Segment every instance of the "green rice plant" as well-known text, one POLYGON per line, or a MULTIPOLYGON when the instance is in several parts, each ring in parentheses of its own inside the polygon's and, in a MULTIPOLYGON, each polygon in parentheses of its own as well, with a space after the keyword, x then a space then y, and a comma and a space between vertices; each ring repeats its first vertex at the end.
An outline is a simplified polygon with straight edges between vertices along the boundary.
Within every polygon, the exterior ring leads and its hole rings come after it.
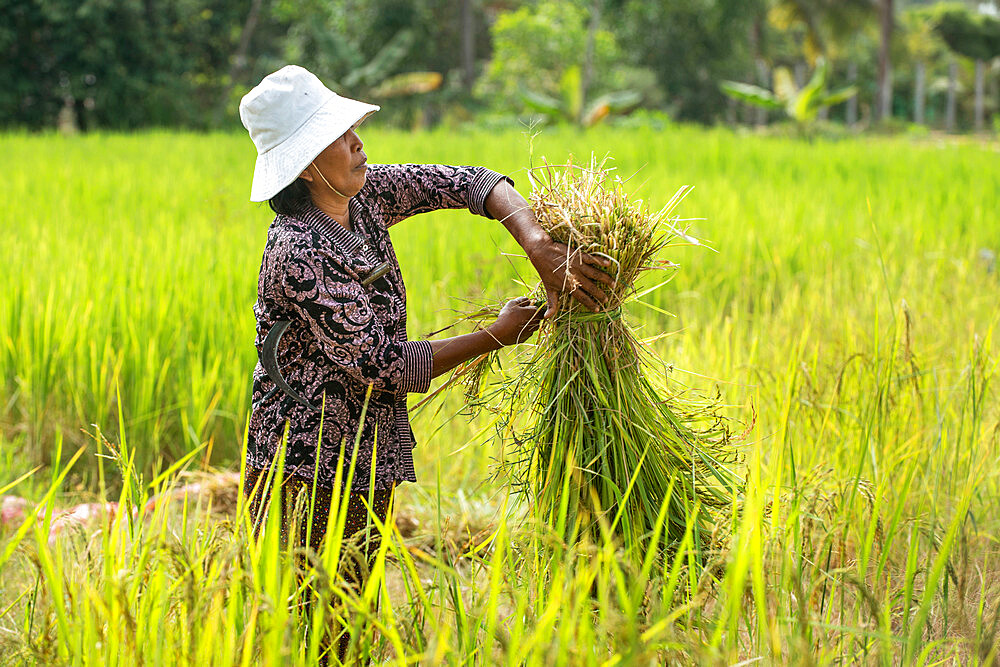
MULTIPOLYGON (((602 531, 614 533, 632 560, 646 555, 661 506, 668 506, 664 541, 668 549, 677 545, 693 521, 696 544, 706 546, 715 527, 715 513, 736 503, 742 489, 731 422, 722 412, 719 399, 700 397, 670 379, 668 367, 641 342, 622 316, 622 306, 655 288, 639 291, 636 284, 641 273, 658 269, 673 273, 676 265, 660 257, 665 248, 699 242, 676 227, 675 210, 690 188, 683 188, 657 213, 630 199, 620 178, 614 177, 606 162, 592 158, 590 165, 543 166, 531 170, 531 206, 542 228, 556 241, 566 244, 568 253, 584 252, 609 259, 615 282, 604 310, 592 313, 568 294, 562 295, 558 315, 540 331, 538 344, 486 398, 497 418, 497 436, 508 446, 504 472, 514 488, 526 495, 540 520, 571 540, 585 537, 600 544, 602 531)), ((480 383, 479 373, 469 375, 473 385, 480 383)), ((477 371, 486 366, 478 359, 473 366, 477 371)))
MULTIPOLYGON (((383 538, 364 590, 351 588, 338 576, 337 564, 352 548, 343 538, 346 503, 335 493, 323 548, 317 553, 280 543, 278 502, 268 504, 261 536, 251 537, 252 520, 241 482, 235 490, 236 505, 221 513, 210 503, 184 496, 183 502, 158 504, 150 513, 138 513, 150 496, 177 484, 195 452, 150 482, 143 481, 134 468, 134 452, 124 439, 118 447, 107 443, 122 490, 118 497, 122 511, 102 526, 81 527, 56 543, 47 538, 54 494, 83 451, 56 472, 37 519, 33 516, 3 546, 0 562, 4 585, 0 599, 0 656, 17 664, 304 664, 315 664, 324 646, 323 631, 330 624, 345 624, 350 634, 349 661, 366 654, 391 664, 597 664, 612 660, 654 660, 663 650, 663 636, 674 636, 663 622, 643 631, 646 618, 660 618, 672 605, 693 544, 690 524, 663 581, 651 553, 628 583, 613 541, 553 552, 544 533, 516 528, 505 518, 510 496, 501 502, 500 518, 482 538, 453 554, 445 547, 440 515, 433 548, 422 549, 406 543, 395 526, 371 515, 372 529, 383 538), (313 612, 304 614, 299 602, 312 590, 313 612)), ((295 501, 311 513, 312 498, 301 492, 295 501)), ((266 479, 281 476, 281 454, 266 479)), ((349 484, 356 461, 353 457, 343 479, 349 484)), ((655 529, 664 530, 665 505, 655 529)))
MULTIPOLYGON (((366 598, 340 587, 320 554, 306 576, 330 580, 325 596, 347 606, 355 649, 370 645, 375 664, 530 665, 725 664, 996 664, 1000 649, 1000 415, 996 252, 1000 252, 1000 179, 995 142, 887 137, 812 142, 693 127, 600 127, 583 134, 553 127, 535 139, 536 155, 613 153, 632 193, 659 209, 671 198, 662 183, 696 182, 682 206, 711 218, 688 229, 721 252, 682 244, 666 251, 682 268, 666 288, 630 300, 621 315, 673 368, 670 380, 714 395, 713 382, 682 370, 699 370, 727 380, 722 393, 752 402, 756 421, 744 447, 746 483, 738 512, 726 513, 728 541, 701 566, 692 523, 671 557, 627 564, 613 541, 567 543, 554 527, 527 521, 531 508, 488 481, 493 462, 504 457, 493 437, 495 414, 448 419, 464 400, 457 390, 415 417, 417 484, 400 486, 377 574, 366 598)), ((0 135, 3 216, 9 229, 0 239, 0 491, 52 510, 87 501, 133 503, 188 481, 209 463, 238 469, 255 351, 251 303, 270 209, 245 204, 254 150, 243 134, 146 133, 73 136, 0 135), (133 466, 122 474, 94 426, 133 466), (161 473, 192 452, 181 470, 161 473)), ((298 588, 292 556, 267 539, 254 552, 237 509, 238 491, 222 504, 190 496, 143 516, 65 533, 51 544, 43 515, 0 529, 0 665, 69 664, 91 665, 316 664, 288 597, 298 588)), ((527 266, 503 226, 458 210, 419 216, 391 228, 407 285, 411 337, 447 325, 455 303, 500 301, 527 266)), ((528 197, 523 135, 474 129, 408 133, 371 127, 364 137, 371 160, 483 164, 510 174, 528 197)), ((662 277, 647 271, 637 282, 640 294, 662 277)), ((662 550, 664 526, 650 546, 662 550)))
MULTIPOLYGON (((180 483, 183 469, 197 461, 198 450, 148 482, 136 469, 132 439, 102 444, 116 463, 107 472, 122 510, 111 523, 71 533, 52 543, 48 529, 57 495, 83 450, 41 483, 43 508, 12 535, 0 537, 0 664, 314 664, 320 648, 319 629, 327 621, 347 620, 354 654, 370 652, 376 664, 535 665, 798 663, 991 664, 1000 653, 996 534, 998 491, 995 385, 998 368, 988 329, 983 340, 963 350, 967 363, 953 382, 935 384, 927 371, 914 376, 921 345, 910 346, 906 317, 899 316, 858 359, 824 378, 805 348, 796 349, 781 380, 787 400, 776 435, 747 450, 745 502, 729 518, 731 538, 709 562, 700 564, 694 513, 666 559, 659 547, 668 528, 669 493, 661 504, 639 565, 622 560, 618 540, 605 530, 597 542, 565 543, 555 527, 526 522, 514 498, 501 492, 480 535, 455 543, 456 500, 437 475, 424 515, 429 527, 424 535, 405 539, 393 523, 372 522, 384 539, 365 591, 350 590, 336 576, 336 563, 349 547, 339 541, 341 512, 331 512, 326 548, 302 561, 298 552, 280 547, 273 510, 262 539, 253 541, 241 488, 223 513, 192 497, 133 517, 149 496, 180 483), (806 460, 795 428, 817 428, 837 435, 820 465, 806 460), (310 619, 293 602, 306 585, 315 588, 321 605, 310 619)), ((402 492, 394 511, 412 512, 422 498, 402 492)), ((0 492, 21 489, 24 479, 0 492)))

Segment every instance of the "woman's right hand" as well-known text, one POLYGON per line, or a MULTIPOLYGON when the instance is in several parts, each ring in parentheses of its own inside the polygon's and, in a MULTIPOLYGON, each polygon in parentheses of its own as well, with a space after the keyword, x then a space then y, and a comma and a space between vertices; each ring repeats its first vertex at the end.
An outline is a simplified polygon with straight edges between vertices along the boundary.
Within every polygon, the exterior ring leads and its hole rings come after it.
POLYGON ((546 309, 546 305, 537 306, 527 297, 518 297, 506 303, 499 313, 496 321, 486 329, 490 334, 505 346, 521 343, 528 339, 539 327, 546 309))

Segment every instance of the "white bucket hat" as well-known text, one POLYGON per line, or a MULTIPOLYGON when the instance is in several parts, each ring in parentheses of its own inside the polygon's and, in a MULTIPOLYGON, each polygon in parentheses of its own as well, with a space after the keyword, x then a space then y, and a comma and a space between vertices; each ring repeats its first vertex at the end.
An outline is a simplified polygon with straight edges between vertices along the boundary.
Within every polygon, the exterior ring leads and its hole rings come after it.
POLYGON ((258 151, 253 177, 250 200, 256 202, 268 200, 294 181, 309 164, 330 144, 351 128, 355 127, 381 107, 340 96, 327 88, 315 75, 300 66, 288 65, 267 76, 241 99, 239 110, 241 119, 258 151))

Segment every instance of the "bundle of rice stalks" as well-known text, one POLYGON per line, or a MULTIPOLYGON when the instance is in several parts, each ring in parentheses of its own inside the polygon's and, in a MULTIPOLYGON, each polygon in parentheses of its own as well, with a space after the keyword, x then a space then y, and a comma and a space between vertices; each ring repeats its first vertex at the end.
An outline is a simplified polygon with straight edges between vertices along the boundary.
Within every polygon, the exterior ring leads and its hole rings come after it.
MULTIPOLYGON (((507 454, 499 471, 528 498, 538 517, 570 539, 615 537, 630 556, 642 559, 650 549, 677 544, 690 529, 695 547, 702 547, 715 526, 718 510, 729 507, 740 494, 741 481, 735 469, 738 456, 729 422, 718 399, 700 397, 670 378, 670 369, 636 335, 622 316, 622 306, 638 297, 636 283, 642 273, 656 268, 672 273, 678 266, 657 256, 669 246, 698 242, 677 228, 673 211, 689 190, 683 187, 659 212, 651 212, 639 201, 630 201, 623 184, 603 163, 592 160, 590 166, 545 166, 531 170, 533 189, 531 204, 541 226, 572 252, 581 251, 610 258, 616 284, 606 309, 595 314, 567 294, 562 295, 558 315, 540 330, 537 345, 505 378, 483 388, 477 404, 497 414, 497 431, 507 454)), ((482 381, 482 359, 471 363, 465 382, 475 389, 482 381)))

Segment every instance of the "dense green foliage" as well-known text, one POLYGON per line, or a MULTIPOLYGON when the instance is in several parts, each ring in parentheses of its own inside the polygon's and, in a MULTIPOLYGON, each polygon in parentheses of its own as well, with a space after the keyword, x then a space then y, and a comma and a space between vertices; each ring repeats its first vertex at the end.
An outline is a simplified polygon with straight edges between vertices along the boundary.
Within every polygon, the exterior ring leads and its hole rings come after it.
POLYGON ((240 9, 232 3, 184 0, 176 2, 46 0, 42 2, 2 1, 0 7, 0 75, 5 84, 0 93, 0 124, 35 128, 54 127, 59 110, 67 105, 75 111, 82 126, 89 128, 124 128, 163 125, 205 126, 213 109, 216 80, 225 72, 238 35, 240 9))
MULTIPOLYGON (((227 0, 85 0, 0 0, 0 73, 7 84, 0 92, 0 127, 114 129, 147 127, 236 128, 238 98, 268 73, 287 63, 304 64, 341 93, 386 103, 383 115, 402 127, 460 123, 484 112, 512 119, 535 113, 579 121, 603 94, 628 93, 629 104, 611 104, 590 120, 641 107, 704 123, 761 120, 723 97, 718 84, 723 79, 769 87, 770 72, 781 66, 802 73, 822 55, 831 63, 831 87, 857 82, 862 124, 875 106, 879 45, 886 40, 892 57, 894 115, 911 118, 915 65, 929 66, 927 120, 936 125, 944 105, 940 78, 946 75, 951 53, 988 60, 996 57, 996 18, 977 14, 971 4, 895 2, 895 29, 888 38, 879 33, 877 8, 888 0, 452 0, 446 3, 429 0, 254 0, 237 4, 227 0), (397 75, 433 71, 433 91, 400 95, 399 87, 381 85, 397 75), (525 103, 526 94, 564 100, 562 111, 525 103), (915 43, 914 34, 940 48, 915 43), (856 80, 847 81, 849 68, 857 70, 856 80), (566 73, 578 67, 579 71, 568 83, 566 73)), ((996 67, 987 68, 986 114, 1000 109, 996 67)), ((969 106, 971 72, 962 72, 959 107, 969 106)))
POLYGON ((636 63, 654 70, 673 111, 678 117, 706 121, 716 119, 725 106, 718 84, 719 79, 733 79, 753 75, 754 57, 748 35, 754 19, 760 19, 764 3, 754 1, 728 0, 706 3, 698 0, 664 3, 630 0, 622 7, 623 43, 629 45, 629 58, 636 63))
MULTIPOLYGON (((379 622, 378 658, 451 664, 575 664, 693 662, 929 663, 939 659, 986 665, 997 658, 1000 509, 997 316, 1000 186, 994 146, 892 139, 809 143, 722 131, 596 128, 586 134, 570 129, 546 132, 535 140, 535 158, 611 152, 633 191, 658 208, 684 183, 697 186, 678 211, 713 248, 675 248, 668 257, 682 265, 674 280, 630 307, 628 315, 682 381, 757 415, 745 443, 747 495, 730 525, 732 538, 700 569, 688 538, 665 564, 629 570, 610 546, 564 548, 547 527, 532 526, 487 477, 497 452, 480 422, 448 417, 458 400, 416 418, 418 484, 399 488, 396 512, 412 521, 408 538, 394 534, 364 596, 352 597, 334 584, 325 591, 379 622)), ((16 231, 0 236, 0 376, 3 382, 0 488, 40 462, 62 460, 86 446, 65 479, 48 467, 4 492, 64 503, 105 493, 98 481, 102 461, 109 498, 142 504, 156 459, 171 461, 211 441, 194 458, 230 464, 238 459, 254 355, 251 304, 269 212, 246 202, 254 149, 244 135, 151 133, 74 137, 7 135, 0 138, 3 219, 16 231), (83 433, 97 426, 120 448, 119 410, 142 484, 95 454, 109 449, 83 433)), ((286 600, 295 586, 274 541, 248 553, 239 522, 167 506, 133 523, 123 511, 115 523, 48 543, 44 520, 0 539, 0 654, 31 662, 181 664, 306 663, 286 600)), ((449 210, 407 220, 392 232, 408 285, 412 336, 449 324, 468 298, 492 301, 519 293, 514 277, 532 274, 498 223, 449 210)), ((481 163, 509 172, 526 189, 527 142, 520 133, 401 133, 372 126, 364 137, 371 160, 481 163)))
POLYGON ((970 13, 961 4, 947 4, 936 8, 927 15, 938 33, 952 51, 968 58, 982 60, 988 60, 1000 56, 1000 19, 989 16, 978 16, 970 13))
MULTIPOLYGON (((526 93, 542 94, 558 98, 564 96, 563 81, 568 71, 576 70, 575 85, 571 84, 568 96, 578 95, 580 86, 579 71, 584 64, 587 42, 587 11, 573 2, 543 2, 534 7, 525 6, 516 11, 500 15, 492 29, 494 54, 482 85, 484 92, 502 99, 518 100, 526 93)), ((594 35, 593 66, 600 76, 596 86, 605 88, 612 82, 608 79, 618 73, 622 55, 612 33, 606 30, 600 30, 594 35)))
MULTIPOLYGON (((412 39, 390 70, 376 68, 373 74, 383 78, 398 71, 431 70, 445 73, 459 65, 458 15, 440 3, 385 0, 379 2, 262 0, 238 4, 225 0, 128 0, 121 2, 62 0, 0 0, 0 75, 7 84, 0 92, 0 126, 55 127, 60 109, 70 108, 83 129, 176 126, 199 128, 239 126, 235 108, 240 96, 263 76, 290 61, 310 67, 333 86, 372 60, 386 43, 403 29, 421 37, 419 45, 412 39)), ((476 8, 479 42, 483 42, 486 25, 480 8, 476 8)), ((356 87, 355 95, 370 93, 370 87, 356 87)), ((442 92, 436 105, 448 99, 442 92)))

